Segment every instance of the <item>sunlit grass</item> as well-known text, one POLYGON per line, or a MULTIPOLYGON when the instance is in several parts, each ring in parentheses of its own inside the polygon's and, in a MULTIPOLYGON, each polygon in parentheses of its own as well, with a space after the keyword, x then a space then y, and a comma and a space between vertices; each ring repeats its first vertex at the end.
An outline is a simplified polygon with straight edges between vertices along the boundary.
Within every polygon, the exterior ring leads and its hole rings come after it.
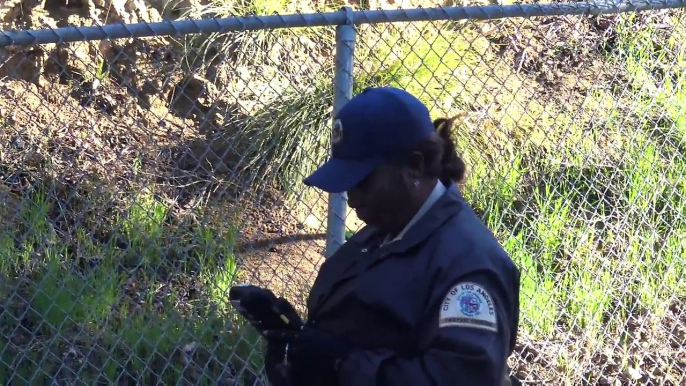
POLYGON ((50 196, 41 190, 22 199, 16 229, 0 234, 3 289, 13 286, 11 297, 3 300, 3 307, 17 307, 16 312, 26 309, 22 323, 30 328, 27 340, 22 340, 16 329, 21 321, 3 313, 0 325, 0 340, 4 348, 0 357, 0 375, 5 383, 10 375, 23 378, 22 382, 33 383, 52 378, 60 371, 79 370, 74 368, 61 369, 64 354, 88 360, 91 367, 82 370, 78 379, 114 383, 122 379, 149 381, 156 378, 174 383, 183 376, 201 383, 234 376, 226 367, 230 362, 238 369, 246 368, 257 375, 262 364, 253 347, 258 341, 254 331, 246 330, 226 301, 226 294, 239 270, 233 250, 236 228, 230 224, 199 227, 185 230, 186 237, 168 245, 180 233, 179 224, 171 225, 169 207, 149 193, 136 194, 129 209, 121 215, 120 229, 127 246, 123 249, 120 242, 101 242, 84 229, 77 229, 75 239, 61 238, 51 230, 49 215, 54 204, 50 196), (189 302, 186 285, 181 281, 192 280, 195 274, 198 278, 197 283, 208 298, 189 302), (170 261, 169 254, 175 249, 185 249, 187 261, 170 261), (196 346, 202 352, 192 359, 183 359, 183 349, 196 346), (171 274, 181 285, 169 287, 162 277, 170 275, 170 268, 175 266, 178 272, 171 274), (183 246, 185 239, 194 241, 183 246))

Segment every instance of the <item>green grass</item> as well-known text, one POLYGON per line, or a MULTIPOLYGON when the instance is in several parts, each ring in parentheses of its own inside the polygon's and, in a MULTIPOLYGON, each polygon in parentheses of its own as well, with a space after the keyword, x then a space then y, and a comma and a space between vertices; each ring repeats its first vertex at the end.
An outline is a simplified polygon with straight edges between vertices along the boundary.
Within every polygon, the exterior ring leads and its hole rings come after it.
POLYGON ((637 33, 634 28, 637 20, 637 15, 630 15, 623 18, 618 27, 618 33, 621 37, 618 49, 619 53, 618 59, 624 61, 629 72, 628 85, 632 89, 636 104, 636 113, 651 115, 664 112, 671 124, 661 128, 665 130, 664 134, 671 138, 675 145, 683 147, 686 143, 686 70, 686 54, 683 49, 683 42, 686 37, 686 32, 682 22, 675 16, 671 16, 668 20, 678 26, 673 33, 658 29, 651 25, 642 25, 637 33))
MULTIPOLYGON (((615 53, 608 54, 608 60, 625 68, 631 95, 622 90, 591 93, 585 102, 594 111, 604 112, 596 122, 597 129, 616 138, 621 147, 607 149, 605 164, 595 163, 595 156, 602 153, 598 143, 579 143, 577 149, 586 151, 573 157, 528 158, 526 153, 498 162, 472 165, 472 182, 468 183, 466 191, 523 271, 522 294, 522 332, 537 339, 548 339, 558 330, 581 336, 587 345, 612 345, 614 337, 623 336, 628 319, 650 315, 661 318, 671 306, 686 298, 686 285, 679 279, 686 268, 686 215, 684 211, 686 162, 683 158, 683 91, 686 86, 682 41, 668 39, 666 44, 648 44, 647 40, 656 39, 654 30, 642 27, 636 35, 631 15, 620 22, 620 42, 615 53), (672 76, 667 77, 654 70, 661 66, 668 69, 672 76), (621 120, 623 114, 630 114, 634 121, 621 120), (668 119, 656 120, 663 112, 668 119)), ((574 125, 583 127, 588 124, 583 116, 575 119, 574 125)), ((685 29, 682 23, 681 30, 671 36, 682 36, 685 29)))
POLYGON ((41 383, 50 379, 66 382, 75 379, 82 383, 134 381, 147 383, 157 379, 167 383, 178 381, 182 376, 199 384, 209 384, 236 374, 237 370, 247 369, 255 377, 261 369, 261 359, 252 347, 258 342, 256 333, 245 325, 226 302, 227 292, 240 271, 233 250, 236 230, 229 224, 199 224, 191 228, 173 222, 170 208, 150 194, 138 194, 129 209, 120 216, 121 238, 107 242, 95 239, 82 227, 71 237, 59 237, 52 228, 51 213, 56 200, 42 190, 23 197, 14 228, 5 229, 0 235, 1 270, 0 337, 0 382, 19 384, 41 383), (183 250, 185 261, 173 252, 183 250))
MULTIPOLYGON (((622 351, 613 351, 621 370, 634 366, 631 356, 636 324, 656 327, 669 311, 686 299, 686 286, 682 279, 686 269, 686 162, 684 158, 684 92, 686 85, 683 40, 686 25, 673 20, 678 29, 669 37, 627 15, 620 18, 618 45, 606 55, 606 61, 624 70, 626 87, 595 87, 584 100, 582 113, 574 117, 564 129, 571 134, 563 141, 549 141, 548 145, 537 143, 511 155, 506 152, 499 159, 488 153, 470 163, 470 179, 465 188, 466 194, 522 270, 521 317, 521 335, 540 342, 552 341, 565 344, 557 358, 550 358, 557 366, 556 373, 570 380, 598 378, 603 371, 593 368, 596 373, 585 372, 593 352, 620 346, 622 351)), ((653 348, 668 357, 668 342, 653 348)))

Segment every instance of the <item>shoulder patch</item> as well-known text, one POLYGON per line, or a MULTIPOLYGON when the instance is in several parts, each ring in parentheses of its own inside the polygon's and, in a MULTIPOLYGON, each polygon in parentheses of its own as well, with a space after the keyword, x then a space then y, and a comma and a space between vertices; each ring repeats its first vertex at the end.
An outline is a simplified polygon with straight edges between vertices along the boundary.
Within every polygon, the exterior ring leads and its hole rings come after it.
POLYGON ((442 303, 439 318, 439 328, 448 327, 460 327, 480 329, 497 332, 497 320, 495 308, 491 296, 483 287, 478 284, 470 282, 462 282, 451 288, 442 303))

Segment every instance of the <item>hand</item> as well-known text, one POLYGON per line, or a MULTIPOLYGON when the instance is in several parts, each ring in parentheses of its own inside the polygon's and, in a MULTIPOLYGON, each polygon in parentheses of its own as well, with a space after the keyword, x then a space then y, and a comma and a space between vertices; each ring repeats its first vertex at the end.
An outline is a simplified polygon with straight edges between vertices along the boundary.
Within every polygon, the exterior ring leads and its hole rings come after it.
POLYGON ((234 308, 238 311, 253 325, 257 327, 270 315, 269 309, 271 304, 275 301, 276 297, 269 289, 262 288, 252 285, 241 284, 231 287, 229 291, 229 298, 234 308))
POLYGON ((323 372, 328 374, 337 372, 340 364, 348 355, 353 348, 346 342, 333 335, 316 328, 305 325, 302 329, 297 331, 289 330, 272 330, 264 331, 264 335, 271 344, 288 344, 288 358, 293 361, 294 367, 305 368, 311 371, 323 370, 323 372))

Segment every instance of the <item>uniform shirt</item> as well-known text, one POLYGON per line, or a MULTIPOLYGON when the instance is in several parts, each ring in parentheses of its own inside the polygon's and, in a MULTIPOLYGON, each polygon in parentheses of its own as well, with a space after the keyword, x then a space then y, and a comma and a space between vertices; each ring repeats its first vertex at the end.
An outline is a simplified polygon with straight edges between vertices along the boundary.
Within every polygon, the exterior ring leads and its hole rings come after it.
POLYGON ((514 348, 519 318, 519 271, 494 237, 465 202, 456 186, 451 184, 445 191, 399 239, 376 248, 384 238, 374 227, 367 226, 352 237, 331 257, 323 263, 308 300, 308 324, 333 334, 356 347, 341 364, 338 374, 322 374, 314 369, 301 369, 294 374, 295 385, 412 385, 501 385, 506 371, 506 361, 514 348))

